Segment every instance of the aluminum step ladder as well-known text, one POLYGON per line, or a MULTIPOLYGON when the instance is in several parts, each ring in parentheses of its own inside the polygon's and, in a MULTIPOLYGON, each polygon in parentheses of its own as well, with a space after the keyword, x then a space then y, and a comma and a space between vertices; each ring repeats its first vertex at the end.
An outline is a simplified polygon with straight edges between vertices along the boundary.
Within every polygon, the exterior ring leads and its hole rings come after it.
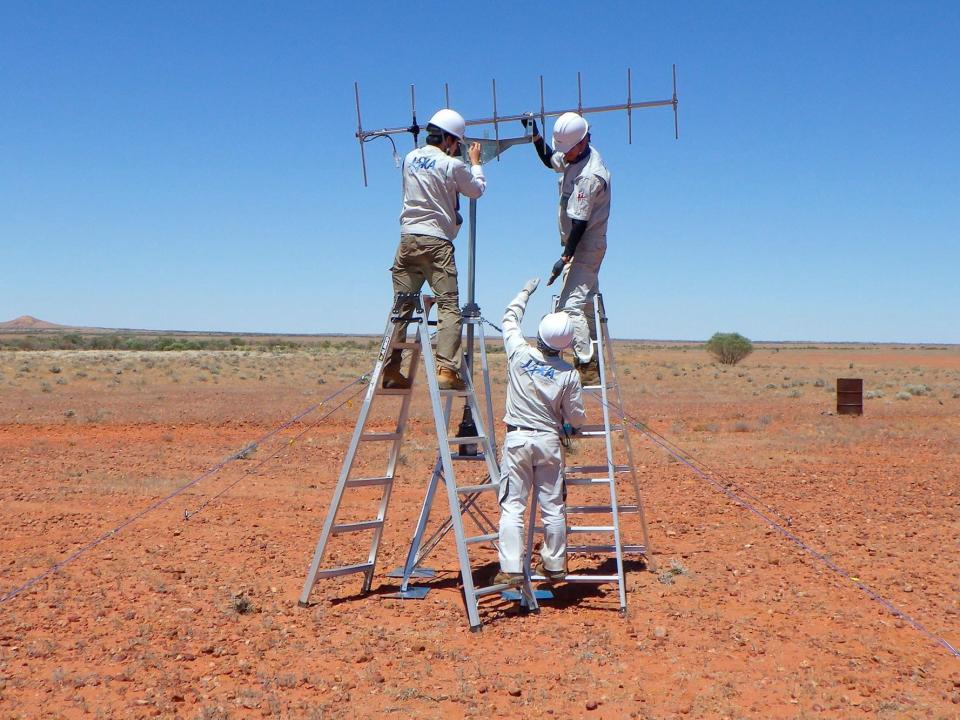
MULTIPOLYGON (((419 561, 452 529, 454 535, 466 609, 471 630, 479 630, 482 625, 479 617, 478 599, 495 594, 511 586, 504 584, 478 587, 474 582, 469 553, 469 546, 497 540, 488 517, 481 516, 487 531, 475 536, 466 535, 463 520, 464 513, 477 515, 477 500, 480 494, 499 490, 499 477, 492 435, 486 434, 469 369, 464 362, 461 373, 466 386, 465 390, 440 390, 429 328, 437 323, 428 319, 432 298, 415 293, 398 293, 386 325, 376 365, 370 376, 368 387, 299 601, 301 607, 308 606, 310 593, 318 580, 363 572, 362 593, 370 593, 380 543, 417 376, 416 370, 422 360, 428 387, 438 446, 438 454, 408 557, 402 591, 409 591, 409 578, 415 576, 419 561), (330 567, 320 567, 331 536, 372 531, 367 561, 330 567), (355 522, 336 522, 346 491, 372 486, 382 488, 377 514, 372 519, 355 522), (386 470, 382 476, 354 478, 351 472, 361 443, 390 443, 386 470), (390 395, 402 397, 396 425, 390 432, 366 432, 365 427, 376 398, 390 395), (395 348, 410 352, 409 389, 386 389, 381 387, 383 369, 395 348), (450 516, 441 528, 442 533, 424 545, 422 540, 436 491, 442 481, 447 490, 450 516), (476 428, 476 436, 458 436, 448 432, 454 398, 464 398, 476 428), (486 482, 458 487, 454 467, 455 460, 485 461, 487 473, 486 482), (394 329, 399 324, 413 329, 412 341, 394 329), (411 304, 415 309, 411 318, 401 318, 401 308, 411 304), (451 445, 477 448, 477 452, 452 452, 451 445)), ((530 610, 536 610, 536 601, 529 578, 525 578, 521 590, 530 610)))
MULTIPOLYGON (((584 425, 576 437, 586 440, 603 439, 606 464, 568 464, 569 456, 564 452, 565 485, 569 488, 585 487, 609 490, 609 501, 596 504, 567 503, 568 529, 567 554, 607 554, 615 558, 616 574, 568 574, 563 582, 576 583, 617 584, 621 616, 627 613, 624 555, 639 555, 644 557, 648 569, 654 569, 647 527, 629 432, 623 408, 614 355, 602 295, 597 293, 592 301, 597 337, 592 343, 599 366, 600 384, 583 387, 584 395, 596 398, 602 407, 603 423, 584 425), (638 514, 642 533, 643 544, 623 544, 621 537, 621 515, 638 514), (618 479, 628 480, 635 499, 632 504, 620 504, 618 497, 618 479), (612 542, 571 544, 569 538, 577 535, 610 536, 612 542), (570 524, 570 515, 581 516, 602 516, 601 524, 570 524), (616 462, 617 450, 616 445, 621 445, 621 462, 616 462)), ((534 492, 532 496, 525 563, 529 572, 535 536, 543 533, 543 525, 536 525, 537 499, 534 492)), ((544 576, 531 574, 532 581, 547 580, 544 576)))

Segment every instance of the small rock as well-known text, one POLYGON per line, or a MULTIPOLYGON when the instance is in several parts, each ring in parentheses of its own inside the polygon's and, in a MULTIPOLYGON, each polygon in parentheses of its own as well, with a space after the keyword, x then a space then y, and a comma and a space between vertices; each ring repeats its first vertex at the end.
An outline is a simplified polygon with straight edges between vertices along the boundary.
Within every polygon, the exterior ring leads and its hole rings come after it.
POLYGON ((668 633, 667 629, 662 626, 656 626, 653 631, 653 636, 658 639, 663 639, 667 637, 668 633))
POLYGON ((513 697, 519 697, 522 693, 521 688, 515 686, 508 689, 508 694, 513 697))
POLYGON ((588 700, 585 705, 586 709, 591 711, 596 709, 598 706, 598 702, 595 700, 588 700))

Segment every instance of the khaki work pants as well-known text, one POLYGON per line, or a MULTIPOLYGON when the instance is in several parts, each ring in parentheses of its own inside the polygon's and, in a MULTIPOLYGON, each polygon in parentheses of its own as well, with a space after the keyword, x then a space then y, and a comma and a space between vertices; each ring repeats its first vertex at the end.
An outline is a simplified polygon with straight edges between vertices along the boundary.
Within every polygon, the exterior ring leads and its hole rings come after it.
MULTIPOLYGON (((436 300, 438 316, 436 353, 437 364, 459 373, 461 364, 461 319, 454 248, 450 241, 432 236, 403 234, 391 269, 394 295, 399 292, 409 293, 420 292, 425 282, 429 283, 436 300)), ((401 352, 395 349, 387 363, 399 368, 401 361, 401 352)), ((408 303, 401 307, 401 316, 408 318, 413 314, 413 305, 408 303)), ((407 323, 397 323, 397 337, 402 338, 406 337, 407 323)))

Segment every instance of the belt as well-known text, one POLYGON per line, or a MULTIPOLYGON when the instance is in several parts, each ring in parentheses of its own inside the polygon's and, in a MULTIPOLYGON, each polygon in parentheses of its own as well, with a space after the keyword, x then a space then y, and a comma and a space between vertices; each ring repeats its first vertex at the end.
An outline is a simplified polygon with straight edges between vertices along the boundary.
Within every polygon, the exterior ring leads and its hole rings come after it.
POLYGON ((521 430, 521 431, 542 432, 552 432, 550 431, 541 429, 523 426, 518 426, 507 424, 506 425, 507 432, 511 432, 521 430))

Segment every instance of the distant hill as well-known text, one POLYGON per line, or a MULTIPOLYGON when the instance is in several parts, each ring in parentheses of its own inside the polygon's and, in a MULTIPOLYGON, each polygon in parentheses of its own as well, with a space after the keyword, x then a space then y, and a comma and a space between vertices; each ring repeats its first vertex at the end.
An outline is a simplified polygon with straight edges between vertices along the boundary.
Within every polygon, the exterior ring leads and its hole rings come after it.
POLYGON ((61 325, 42 320, 28 315, 24 315, 9 321, 4 322, 0 322, 0 329, 11 330, 43 330, 66 329, 70 326, 61 325))

